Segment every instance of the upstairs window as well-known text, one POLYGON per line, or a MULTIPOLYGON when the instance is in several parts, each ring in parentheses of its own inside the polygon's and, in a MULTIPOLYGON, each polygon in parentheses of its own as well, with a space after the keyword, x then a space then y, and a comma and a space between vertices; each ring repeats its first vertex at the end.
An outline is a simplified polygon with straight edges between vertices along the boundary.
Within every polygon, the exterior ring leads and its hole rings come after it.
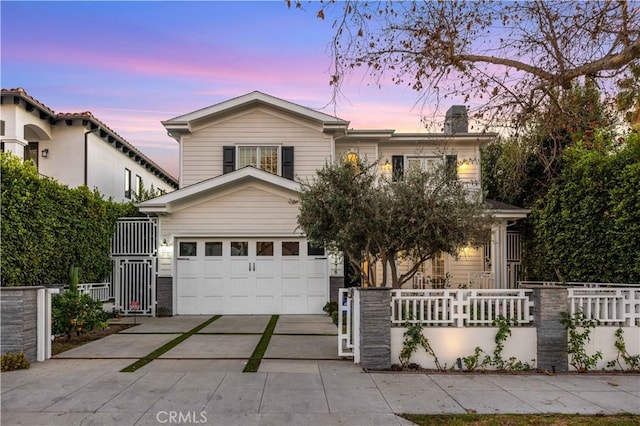
POLYGON ((442 156, 421 156, 419 157, 407 157, 407 170, 411 171, 416 170, 420 170, 428 172, 431 172, 441 164, 442 164, 442 156))
POLYGON ((240 168, 251 166, 285 178, 290 180, 294 180, 294 146, 224 146, 222 166, 223 174, 230 173, 240 168))
POLYGON ((279 166, 279 148, 276 146, 238 146, 238 168, 242 168, 248 166, 252 166, 273 174, 278 174, 279 166))
POLYGON ((457 179, 457 155, 453 154, 442 156, 410 156, 396 155, 392 156, 392 175, 394 181, 400 180, 405 173, 405 169, 409 171, 414 170, 419 170, 428 172, 432 172, 437 168, 444 164, 446 169, 446 173, 453 179, 457 179))

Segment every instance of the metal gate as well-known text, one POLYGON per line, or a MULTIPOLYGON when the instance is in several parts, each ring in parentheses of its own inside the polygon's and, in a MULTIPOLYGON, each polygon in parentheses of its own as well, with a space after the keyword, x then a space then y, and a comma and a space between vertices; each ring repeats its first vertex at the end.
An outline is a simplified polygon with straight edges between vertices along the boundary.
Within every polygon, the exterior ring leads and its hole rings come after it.
POLYGON ((119 312, 124 315, 140 315, 155 316, 155 285, 156 281, 158 236, 157 222, 156 218, 122 218, 117 221, 115 234, 112 243, 112 258, 114 263, 113 282, 115 305, 119 312))
POLYGON ((359 362, 359 347, 355 344, 359 339, 359 331, 358 327, 359 321, 359 305, 354 300, 354 292, 353 288, 342 288, 338 290, 338 356, 354 357, 354 362, 359 362))

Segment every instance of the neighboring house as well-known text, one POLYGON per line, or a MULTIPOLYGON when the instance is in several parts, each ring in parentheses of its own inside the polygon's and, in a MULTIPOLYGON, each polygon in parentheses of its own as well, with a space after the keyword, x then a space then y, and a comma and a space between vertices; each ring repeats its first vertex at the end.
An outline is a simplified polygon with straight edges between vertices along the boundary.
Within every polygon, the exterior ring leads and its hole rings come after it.
POLYGON ((170 192, 178 187, 177 180, 89 112, 71 113, 57 113, 31 96, 22 88, 1 90, 0 135, 2 151, 10 151, 21 158, 33 161, 41 175, 51 177, 63 184, 74 187, 85 185, 91 189, 97 188, 106 198, 110 197, 116 201, 129 201, 135 198, 135 193, 141 185, 148 190, 152 187, 163 192, 170 192))
MULTIPOLYGON (((162 122, 180 145, 180 190, 139 204, 140 212, 159 216, 160 252, 158 279, 172 286, 172 313, 177 314, 295 314, 320 313, 329 299, 330 287, 344 286, 344 269, 339 259, 333 259, 321 248, 310 246, 297 225, 297 206, 289 202, 297 197, 300 181, 311 180, 325 163, 356 155, 371 161, 380 161, 380 173, 390 176, 412 167, 428 167, 435 162, 448 161, 457 163, 459 179, 467 184, 471 193, 480 196, 480 147, 494 140, 495 134, 468 133, 465 107, 453 107, 448 114, 447 132, 439 134, 404 134, 389 130, 349 130, 347 121, 258 92, 254 92, 162 122)), ((427 264, 422 277, 440 283, 449 275, 452 286, 464 285, 477 286, 482 278, 484 286, 507 287, 507 225, 525 217, 528 211, 504 204, 492 203, 490 209, 501 222, 494 227, 492 240, 485 249, 466 249, 457 260, 444 255, 427 264)), ((424 282, 413 282, 417 286, 429 285, 424 282)))

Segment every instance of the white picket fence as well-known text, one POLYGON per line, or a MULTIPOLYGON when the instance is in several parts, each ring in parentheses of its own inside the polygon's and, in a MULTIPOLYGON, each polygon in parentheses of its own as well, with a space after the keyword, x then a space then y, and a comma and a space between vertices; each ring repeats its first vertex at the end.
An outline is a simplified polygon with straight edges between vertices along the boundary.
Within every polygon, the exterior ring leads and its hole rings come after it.
POLYGON ((452 326, 456 327, 475 326, 492 326, 499 316, 509 320, 518 325, 530 324, 533 320, 533 303, 529 298, 530 290, 500 290, 494 289, 486 290, 404 290, 392 290, 391 314, 391 322, 395 324, 418 323, 430 326, 452 326))
POLYGON ((640 288, 603 288, 592 287, 588 288, 568 288, 569 314, 573 316, 576 312, 581 311, 587 319, 594 319, 598 321, 599 325, 608 326, 640 326, 640 288))

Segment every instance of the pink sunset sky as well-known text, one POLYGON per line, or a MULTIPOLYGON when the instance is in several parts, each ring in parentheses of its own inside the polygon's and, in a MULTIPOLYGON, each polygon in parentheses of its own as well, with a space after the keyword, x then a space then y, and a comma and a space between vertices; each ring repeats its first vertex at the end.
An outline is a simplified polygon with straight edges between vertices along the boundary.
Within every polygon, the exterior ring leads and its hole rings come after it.
POLYGON ((332 91, 329 82, 331 60, 329 49, 332 32, 330 15, 323 21, 316 17, 316 7, 309 5, 306 11, 287 7, 285 1, 263 2, 4 2, 0 4, 1 22, 1 86, 6 89, 22 87, 32 96, 58 113, 89 111, 173 175, 178 176, 178 143, 168 136, 160 122, 256 90, 349 120, 354 128, 385 128, 408 132, 426 131, 420 118, 425 112, 418 101, 418 94, 408 88, 385 84, 380 88, 366 77, 352 76, 342 90, 345 96, 331 105, 332 91))

